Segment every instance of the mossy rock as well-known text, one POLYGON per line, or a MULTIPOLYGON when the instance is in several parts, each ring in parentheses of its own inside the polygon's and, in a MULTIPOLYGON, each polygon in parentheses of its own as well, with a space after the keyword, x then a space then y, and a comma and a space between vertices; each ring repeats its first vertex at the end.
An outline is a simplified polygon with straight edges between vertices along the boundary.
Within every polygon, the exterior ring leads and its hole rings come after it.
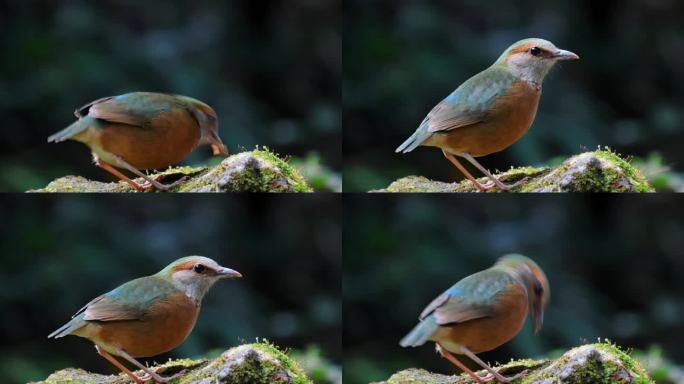
MULTIPOLYGON (((511 189, 510 192, 653 192, 654 190, 638 170, 617 154, 607 149, 599 149, 592 152, 586 152, 571 157, 555 168, 546 167, 536 168, 530 167, 516 168, 494 175, 506 184, 520 183, 511 189)), ((468 179, 457 183, 450 183, 435 181, 419 176, 409 176, 395 181, 385 189, 371 192, 478 192, 468 179)), ((477 180, 484 184, 490 181, 484 177, 477 180)), ((497 191, 495 188, 489 191, 497 191)))
MULTIPOLYGON (((512 381, 510 384, 653 384, 653 381, 639 363, 617 347, 609 343, 596 343, 573 348, 555 360, 526 360, 514 361, 494 368, 505 376, 512 376, 525 371, 520 377, 512 381)), ((475 382, 466 374, 449 376, 431 373, 421 369, 412 368, 394 374, 386 381, 377 384, 469 384, 475 382)), ((477 373, 481 376, 487 374, 484 370, 477 373)))
MULTIPOLYGON (((149 175, 167 185, 184 177, 185 181, 170 189, 169 192, 312 192, 311 188, 301 174, 294 168, 275 154, 267 150, 255 150, 230 156, 214 167, 173 167, 161 172, 149 175)), ((45 188, 29 191, 29 192, 136 192, 133 188, 123 181, 108 183, 88 180, 79 176, 66 176, 57 179, 48 184, 45 188)), ((138 177, 135 181, 141 184, 145 181, 138 177)))
MULTIPOLYGON (((274 346, 267 343, 255 343, 243 345, 227 350, 214 360, 192 360, 188 359, 172 360, 164 364, 150 368, 157 370, 161 369, 162 376, 170 376, 183 371, 180 376, 170 381, 170 384, 306 384, 312 384, 298 363, 274 346)), ((92 373, 80 369, 68 368, 53 373, 45 380, 34 384, 119 384, 132 383, 126 374, 112 375, 104 375, 92 373)), ((136 371, 136 375, 142 375, 143 371, 136 371)))

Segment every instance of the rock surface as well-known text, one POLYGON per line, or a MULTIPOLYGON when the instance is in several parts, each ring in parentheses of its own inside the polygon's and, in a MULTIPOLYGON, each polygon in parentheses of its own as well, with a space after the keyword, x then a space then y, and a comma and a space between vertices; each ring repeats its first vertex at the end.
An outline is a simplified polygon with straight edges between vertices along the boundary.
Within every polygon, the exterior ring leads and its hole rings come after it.
MULTIPOLYGON (((494 175, 506 184, 519 183, 509 192, 653 192, 653 189, 639 171, 619 156, 609 150, 598 150, 576 155, 566 160, 560 165, 554 168, 544 167, 540 168, 526 167, 513 169, 494 175)), ((468 180, 451 183, 433 181, 421 176, 408 176, 395 181, 386 188, 371 192, 478 192, 468 180)), ((480 183, 487 183, 489 179, 479 178, 480 183)))
MULTIPOLYGON (((227 157, 219 164, 211 168, 201 167, 172 167, 165 171, 149 175, 166 185, 185 177, 185 181, 170 189, 169 192, 311 192, 312 190, 300 173, 286 162, 267 150, 257 150, 245 152, 227 157)), ((123 181, 107 183, 89 180, 79 176, 66 176, 57 179, 48 184, 45 188, 29 191, 29 192, 134 192, 136 191, 123 181)), ((135 181, 141 184, 145 181, 138 177, 135 181)))
MULTIPOLYGON (((526 360, 516 361, 494 368, 505 376, 511 376, 525 371, 525 373, 510 384, 653 384, 652 380, 638 362, 612 344, 606 343, 597 343, 580 346, 570 350, 557 359, 553 360, 526 360)), ((475 382, 466 374, 449 376, 431 373, 421 369, 411 368, 394 374, 386 381, 375 384, 464 384, 475 382)), ((484 370, 477 373, 484 376, 484 370)))
MULTIPOLYGON (((267 343, 256 343, 243 345, 227 350, 214 360, 173 360, 161 365, 151 368, 160 370, 161 376, 170 376, 183 371, 180 376, 170 381, 168 384, 308 384, 312 383, 297 363, 275 347, 267 343)), ((74 368, 69 368, 52 373, 46 380, 32 384, 90 384, 94 383, 103 384, 122 384, 131 382, 126 374, 112 375, 101 375, 74 368)), ((137 371, 136 374, 141 375, 143 371, 137 371)))

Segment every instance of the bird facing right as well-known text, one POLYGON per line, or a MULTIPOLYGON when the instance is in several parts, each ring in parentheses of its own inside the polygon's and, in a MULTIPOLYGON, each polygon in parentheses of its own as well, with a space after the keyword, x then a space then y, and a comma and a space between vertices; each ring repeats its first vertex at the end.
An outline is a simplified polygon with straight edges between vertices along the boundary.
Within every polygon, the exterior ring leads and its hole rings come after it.
POLYGON ((196 322, 203 297, 218 280, 237 278, 242 276, 239 272, 219 265, 214 260, 200 256, 189 256, 174 261, 156 274, 132 280, 92 300, 79 310, 68 322, 47 337, 58 338, 69 335, 74 335, 90 339, 95 345, 98 353, 129 376, 136 383, 142 383, 150 379, 158 383, 166 383, 174 377, 163 377, 135 360, 139 357, 149 357, 169 351, 181 344, 190 333, 196 322), (142 376, 137 376, 120 362, 115 356, 126 360, 146 373, 142 376))
POLYGON ((491 66, 467 80, 431 110, 413 134, 395 150, 404 153, 409 152, 420 146, 431 146, 440 148, 447 159, 462 173, 466 176, 479 191, 484 191, 495 187, 505 191, 514 186, 504 184, 477 162, 475 158, 504 150, 522 137, 531 126, 536 114, 543 80, 553 66, 560 60, 575 60, 580 57, 572 52, 560 49, 546 39, 530 38, 516 42, 506 49, 491 66), (458 160, 455 156, 464 158, 489 178, 492 183, 482 184, 475 179, 458 160))
POLYGON ((532 317, 535 334, 542 328, 544 309, 550 295, 549 285, 545 274, 535 262, 523 255, 511 254, 501 258, 490 268, 464 278, 436 298, 424 309, 419 318, 420 322, 400 342, 401 347, 419 346, 428 341, 435 342, 438 353, 461 369, 479 383, 495 380, 506 383, 516 377, 506 378, 476 356, 476 354, 494 349, 512 339, 522 328, 528 313, 532 317), (481 377, 461 363, 453 354, 466 355, 490 373, 486 376, 481 377))
POLYGON ((144 174, 141 169, 160 169, 179 162, 187 156, 200 144, 210 144, 214 155, 228 156, 228 151, 218 135, 218 119, 216 113, 209 105, 188 96, 148 92, 135 92, 121 95, 102 98, 89 103, 74 112, 78 120, 66 128, 50 136, 47 142, 61 142, 69 139, 82 142, 90 147, 95 164, 123 180, 137 191, 143 191, 150 188, 166 190, 182 181, 166 185, 144 174), (145 184, 140 185, 115 168, 124 169, 146 180, 145 184))

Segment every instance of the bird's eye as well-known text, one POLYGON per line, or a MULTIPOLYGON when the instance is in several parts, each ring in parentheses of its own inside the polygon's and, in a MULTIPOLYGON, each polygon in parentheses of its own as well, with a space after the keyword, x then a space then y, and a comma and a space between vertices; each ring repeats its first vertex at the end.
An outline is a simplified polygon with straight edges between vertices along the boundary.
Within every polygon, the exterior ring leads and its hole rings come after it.
POLYGON ((539 56, 542 52, 542 50, 540 48, 536 47, 531 47, 529 51, 531 55, 535 56, 539 56))
POLYGON ((193 271, 200 274, 204 272, 206 268, 205 267, 205 266, 201 264, 197 264, 193 266, 193 271))

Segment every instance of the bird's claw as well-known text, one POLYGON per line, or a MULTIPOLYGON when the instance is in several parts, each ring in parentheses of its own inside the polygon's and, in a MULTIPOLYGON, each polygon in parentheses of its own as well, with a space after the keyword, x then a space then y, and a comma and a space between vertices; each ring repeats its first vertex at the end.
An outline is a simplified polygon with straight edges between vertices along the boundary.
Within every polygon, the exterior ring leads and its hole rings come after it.
POLYGON ((503 376, 500 374, 495 375, 490 373, 485 376, 480 377, 481 383, 486 383, 494 381, 501 383, 508 383, 521 377, 525 376, 528 372, 528 370, 524 370, 512 376, 508 377, 503 376))
POLYGON ((143 376, 137 376, 141 383, 144 383, 151 380, 157 383, 167 383, 174 379, 175 379, 185 374, 186 370, 184 369, 172 375, 163 377, 159 375, 164 372, 164 368, 160 368, 154 371, 154 375, 146 372, 143 376))
POLYGON ((510 184, 506 184, 497 179, 497 182, 491 181, 485 184, 480 184, 481 189, 479 188, 481 192, 496 188, 504 192, 506 192, 513 188, 517 187, 525 183, 529 180, 528 175, 522 179, 510 184))
POLYGON ((158 180, 163 177, 159 177, 153 181, 147 181, 139 185, 140 189, 139 191, 143 192, 155 189, 163 191, 167 191, 172 188, 179 185, 187 180, 187 176, 184 176, 172 183, 168 184, 163 184, 158 180))

